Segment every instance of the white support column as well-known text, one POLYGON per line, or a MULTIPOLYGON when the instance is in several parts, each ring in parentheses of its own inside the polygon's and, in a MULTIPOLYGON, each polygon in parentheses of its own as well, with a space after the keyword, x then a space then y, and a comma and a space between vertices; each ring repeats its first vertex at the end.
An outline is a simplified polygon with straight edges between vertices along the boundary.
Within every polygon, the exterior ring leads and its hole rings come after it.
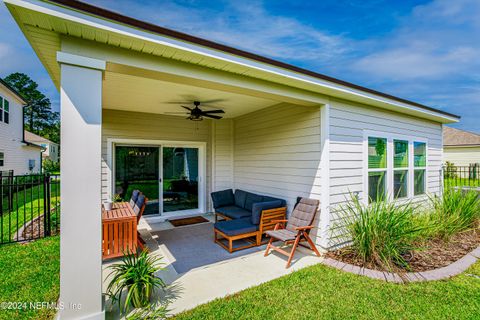
POLYGON ((98 60, 93 65, 89 64, 93 59, 86 58, 82 60, 75 56, 58 54, 58 60, 61 64, 61 215, 60 270, 60 301, 63 305, 63 310, 60 310, 59 319, 104 319, 102 295, 101 224, 101 135, 102 113, 102 66, 106 63, 98 60))
POLYGON ((321 107, 321 159, 320 163, 321 169, 321 192, 320 215, 320 246, 326 249, 330 246, 330 173, 330 105, 327 104, 321 107))

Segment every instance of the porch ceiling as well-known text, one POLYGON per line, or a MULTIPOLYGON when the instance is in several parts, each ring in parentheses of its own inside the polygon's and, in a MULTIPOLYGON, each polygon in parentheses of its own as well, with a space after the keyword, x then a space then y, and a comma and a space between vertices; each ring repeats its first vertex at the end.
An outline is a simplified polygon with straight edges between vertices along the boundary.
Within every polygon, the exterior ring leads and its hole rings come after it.
MULTIPOLYGON (((168 103, 178 101, 204 101, 220 99, 224 101, 210 104, 225 111, 224 118, 232 118, 277 104, 283 101, 254 96, 236 93, 193 85, 143 77, 138 76, 107 71, 105 74, 103 85, 103 108, 139 112, 163 114, 169 112, 181 112, 186 111, 177 104, 168 103)), ((183 114, 178 116, 186 117, 183 114)))

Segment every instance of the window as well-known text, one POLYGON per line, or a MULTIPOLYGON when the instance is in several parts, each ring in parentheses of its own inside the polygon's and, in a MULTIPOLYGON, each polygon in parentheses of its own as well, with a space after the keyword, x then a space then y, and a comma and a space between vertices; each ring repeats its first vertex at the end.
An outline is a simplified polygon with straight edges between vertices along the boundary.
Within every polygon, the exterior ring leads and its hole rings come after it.
POLYGON ((387 139, 374 137, 369 137, 368 140, 368 194, 370 202, 379 200, 384 198, 386 194, 386 185, 387 163, 387 139))
POLYGON ((404 140, 393 140, 394 152, 394 190, 394 198, 404 198, 408 196, 408 169, 409 165, 408 146, 408 141, 404 140))
POLYGON ((35 168, 35 160, 33 159, 29 159, 28 164, 30 172, 31 171, 35 168))
POLYGON ((1 96, 0 98, 0 121, 3 121, 3 102, 4 100, 1 96))
POLYGON ((425 194, 426 188, 426 181, 425 177, 426 173, 426 143, 422 142, 414 142, 414 188, 414 195, 418 195, 425 194))
POLYGON ((8 124, 9 122, 9 102, 8 100, 4 100, 4 104, 3 111, 4 114, 3 121, 8 124))
POLYGON ((371 202, 389 198, 395 199, 410 198, 414 196, 425 194, 427 189, 427 162, 426 158, 427 150, 427 143, 410 138, 385 134, 383 137, 381 132, 365 137, 368 142, 368 165, 365 180, 365 187, 368 194, 368 201, 371 202))
POLYGON ((0 167, 3 167, 4 165, 4 152, 0 152, 0 167))

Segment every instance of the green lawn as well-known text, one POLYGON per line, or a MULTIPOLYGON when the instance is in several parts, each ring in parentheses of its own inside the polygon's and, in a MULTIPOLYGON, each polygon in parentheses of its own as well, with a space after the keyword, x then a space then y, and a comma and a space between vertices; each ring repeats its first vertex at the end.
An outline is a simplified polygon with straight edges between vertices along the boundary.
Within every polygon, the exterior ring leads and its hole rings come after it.
POLYGON ((446 187, 465 186, 476 187, 480 187, 480 177, 476 179, 460 178, 445 178, 444 180, 444 184, 446 187))
POLYGON ((219 299, 179 315, 174 319, 314 319, 475 319, 480 319, 480 263, 478 262, 466 272, 450 280, 402 285, 384 282, 350 274, 322 265, 313 266, 223 299, 219 299))
POLYGON ((0 302, 27 302, 27 309, 25 310, 8 310, 0 309, 0 319, 10 320, 15 319, 51 319, 56 311, 48 309, 34 310, 28 304, 30 302, 57 302, 59 291, 59 237, 50 237, 26 244, 13 244, 0 246, 0 302))
MULTIPOLYGON (((44 213, 44 189, 43 185, 39 185, 26 189, 26 190, 15 193, 13 197, 13 210, 9 213, 4 214, 0 219, 0 236, 3 242, 8 242, 13 239, 17 230, 23 226, 25 222, 27 222, 44 213)), ((51 209, 60 204, 60 184, 56 182, 52 183, 51 192, 51 209)), ((4 204, 7 201, 5 197, 4 204)))

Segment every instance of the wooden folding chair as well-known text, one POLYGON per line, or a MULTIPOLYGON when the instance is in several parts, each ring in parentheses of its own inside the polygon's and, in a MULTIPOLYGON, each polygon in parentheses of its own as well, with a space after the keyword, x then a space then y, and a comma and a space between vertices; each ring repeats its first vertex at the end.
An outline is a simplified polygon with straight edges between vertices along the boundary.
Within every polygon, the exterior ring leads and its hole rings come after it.
MULTIPOLYGON (((133 207, 133 211, 137 214, 137 227, 146 207, 148 199, 140 192, 137 196, 137 198, 133 207)), ((145 246, 145 242, 142 238, 137 228, 137 242, 138 248, 139 246, 141 250, 144 250, 145 246)))
POLYGON ((319 206, 319 201, 317 200, 305 198, 300 198, 300 199, 290 216, 288 220, 277 220, 274 230, 267 231, 266 233, 270 238, 265 252, 265 256, 269 255, 270 249, 274 250, 288 257, 286 268, 289 268, 295 252, 301 241, 307 241, 310 247, 318 257, 320 255, 314 243, 309 236, 309 232, 313 227, 312 225, 319 206), (272 244, 276 240, 282 241, 286 244, 293 244, 290 253, 272 244))

